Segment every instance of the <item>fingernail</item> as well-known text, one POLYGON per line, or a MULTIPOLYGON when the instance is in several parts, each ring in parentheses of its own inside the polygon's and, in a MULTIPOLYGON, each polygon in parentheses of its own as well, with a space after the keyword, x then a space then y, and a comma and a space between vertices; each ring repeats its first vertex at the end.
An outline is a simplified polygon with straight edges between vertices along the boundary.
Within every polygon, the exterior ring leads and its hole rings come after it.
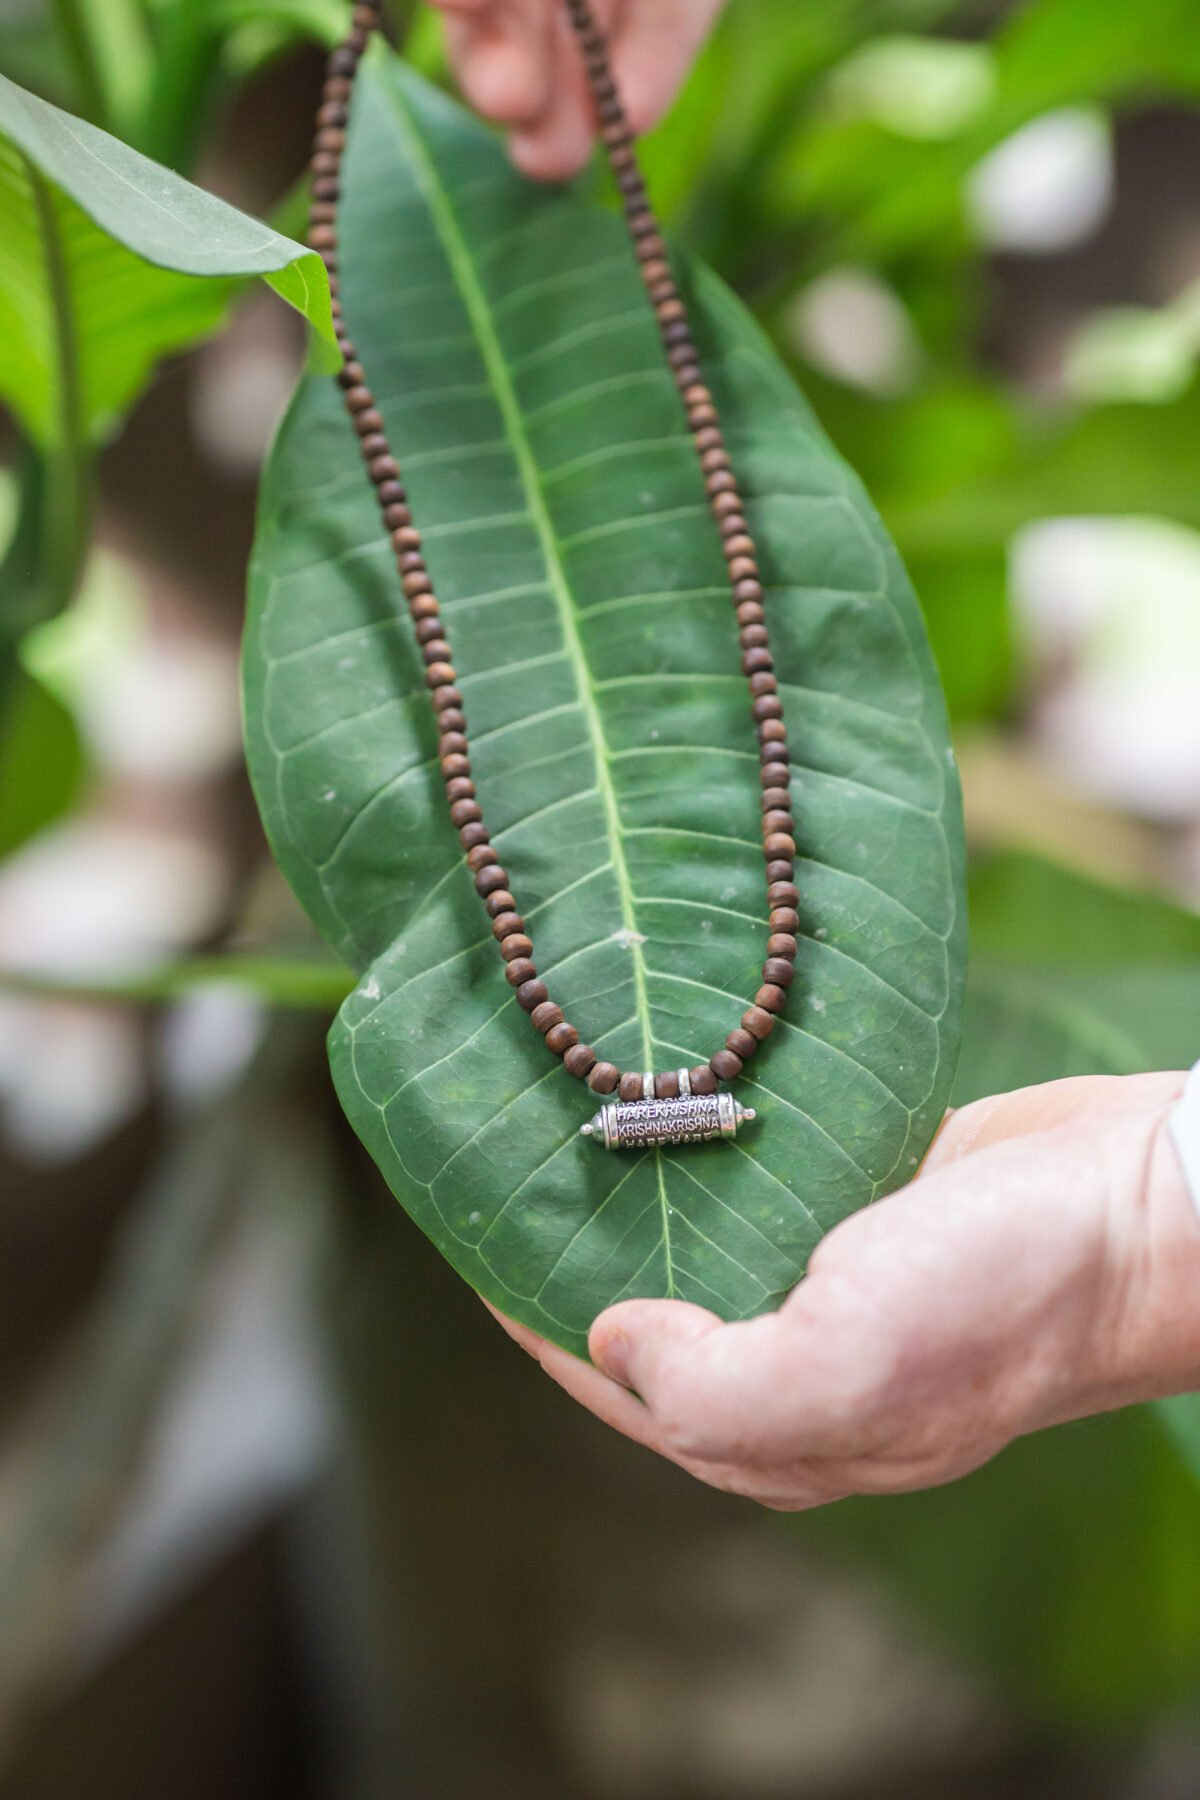
POLYGON ((623 1385, 628 1385, 628 1344, 626 1338, 618 1332, 606 1338, 595 1354, 596 1363, 607 1376, 623 1385))

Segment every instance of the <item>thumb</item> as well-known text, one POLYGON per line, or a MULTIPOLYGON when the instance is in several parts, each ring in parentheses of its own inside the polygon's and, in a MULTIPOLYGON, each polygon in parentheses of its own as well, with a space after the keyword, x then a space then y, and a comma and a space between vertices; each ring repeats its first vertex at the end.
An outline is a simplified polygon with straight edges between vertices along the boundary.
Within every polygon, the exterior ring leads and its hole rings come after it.
POLYGON ((610 1307, 595 1320, 589 1334, 589 1352, 595 1364, 612 1379, 641 1392, 665 1359, 722 1326, 722 1321, 707 1309, 687 1302, 671 1300, 629 1300, 610 1307))

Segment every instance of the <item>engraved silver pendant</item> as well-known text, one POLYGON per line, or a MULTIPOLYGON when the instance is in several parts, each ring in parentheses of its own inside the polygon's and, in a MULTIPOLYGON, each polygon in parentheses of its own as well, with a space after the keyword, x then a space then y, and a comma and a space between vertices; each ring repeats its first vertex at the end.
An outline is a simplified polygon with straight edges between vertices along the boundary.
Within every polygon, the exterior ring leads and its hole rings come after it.
POLYGON ((678 1097, 667 1099, 654 1098, 654 1077, 650 1072, 643 1076, 643 1099, 634 1101, 606 1103, 581 1130, 582 1135, 602 1138, 606 1150, 633 1149, 715 1140, 734 1140, 739 1123, 755 1119, 755 1109, 744 1107, 728 1092, 700 1095, 691 1093, 687 1069, 678 1071, 680 1090, 678 1097))

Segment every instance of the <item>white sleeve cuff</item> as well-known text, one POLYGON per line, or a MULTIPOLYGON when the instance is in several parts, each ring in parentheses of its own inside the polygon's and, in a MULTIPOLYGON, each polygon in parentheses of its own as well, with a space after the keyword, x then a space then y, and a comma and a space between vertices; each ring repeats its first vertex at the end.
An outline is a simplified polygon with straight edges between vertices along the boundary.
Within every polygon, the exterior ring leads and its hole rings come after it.
POLYGON ((1168 1120, 1169 1130, 1178 1153, 1186 1181, 1198 1211, 1200 1211, 1200 1062, 1190 1072, 1182 1097, 1168 1120))

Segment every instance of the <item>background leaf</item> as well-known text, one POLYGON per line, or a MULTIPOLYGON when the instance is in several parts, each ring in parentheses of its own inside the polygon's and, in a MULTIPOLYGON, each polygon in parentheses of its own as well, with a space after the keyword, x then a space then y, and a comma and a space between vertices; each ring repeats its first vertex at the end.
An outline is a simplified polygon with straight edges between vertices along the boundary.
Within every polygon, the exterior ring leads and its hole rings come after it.
MULTIPOLYGON (((695 278, 692 305, 762 549, 797 772, 804 929, 794 1003, 741 1089, 761 1114, 737 1145, 619 1159, 577 1136, 595 1102, 545 1052, 518 1012, 443 807, 432 717, 377 512, 333 384, 306 381, 277 443, 264 490, 245 663, 250 764, 270 837, 297 892, 336 950, 366 974, 335 1026, 331 1053, 342 1102, 397 1194, 468 1280, 511 1313, 579 1352, 596 1311, 623 1294, 675 1293, 741 1317, 779 1302, 825 1228, 909 1175, 940 1116, 954 1060, 964 942, 958 788, 940 693, 911 591, 877 518, 752 323, 713 277, 695 278)), ((375 58, 363 79, 352 130, 340 235, 346 312, 405 469, 450 627, 475 743, 474 775, 552 990, 601 1053, 628 1067, 668 1067, 707 1058, 755 993, 763 935, 756 760, 718 545, 680 409, 620 221, 570 195, 535 190, 514 175, 493 137, 392 59, 375 58)))
POLYGON ((102 131, 50 105, 0 76, 0 399, 13 409, 29 436, 43 446, 74 436, 90 442, 128 405, 159 358, 213 328, 225 309, 231 277, 261 275, 328 337, 332 336, 327 282, 319 257, 147 159, 102 131))

